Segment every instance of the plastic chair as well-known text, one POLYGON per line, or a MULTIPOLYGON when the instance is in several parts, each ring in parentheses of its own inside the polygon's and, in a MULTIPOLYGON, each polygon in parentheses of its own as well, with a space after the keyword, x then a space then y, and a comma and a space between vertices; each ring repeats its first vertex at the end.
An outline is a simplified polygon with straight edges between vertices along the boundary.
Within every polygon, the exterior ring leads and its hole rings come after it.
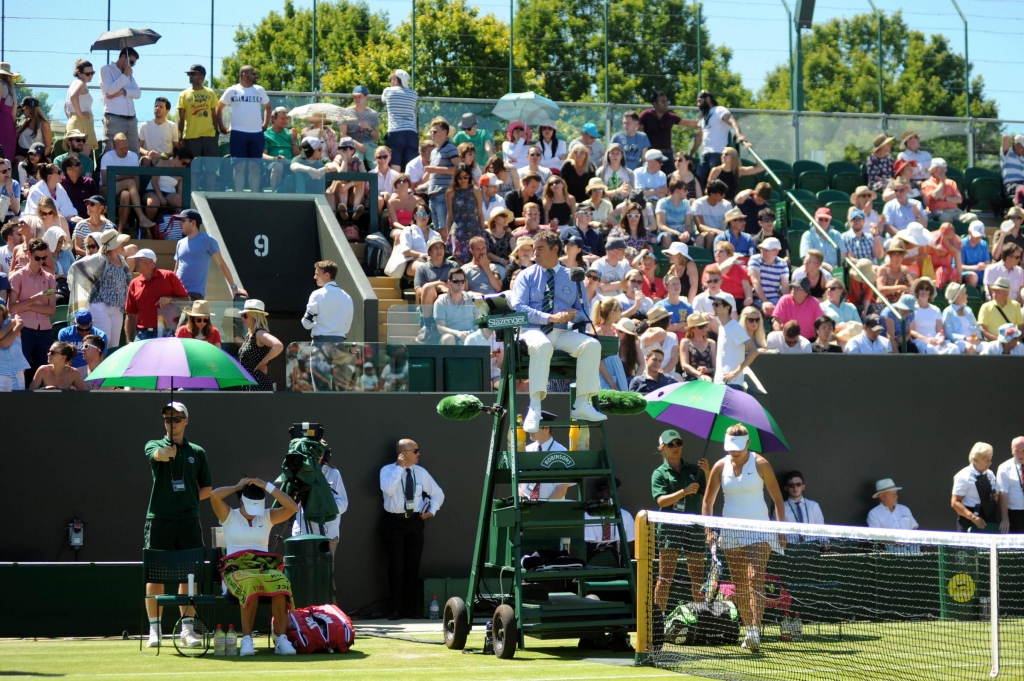
POLYGON ((783 170, 778 170, 772 169, 773 173, 778 177, 780 183, 776 183, 774 179, 769 174, 766 180, 775 188, 781 191, 792 189, 795 184, 794 176, 791 171, 783 170))
POLYGON ((974 166, 976 167, 969 167, 965 169, 963 174, 965 178, 970 184, 975 178, 984 177, 999 179, 1000 175, 987 168, 980 167, 974 166))
POLYGON ((800 242, 803 236, 808 230, 804 229, 795 230, 791 228, 788 233, 787 237, 790 244, 790 263, 794 268, 802 266, 803 259, 800 253, 800 242))
POLYGON ((818 192, 816 196, 819 202, 823 205, 829 204, 830 202, 841 201, 845 202, 849 205, 849 194, 833 189, 826 189, 818 192))
MULTIPOLYGON (((805 209, 812 214, 821 206, 815 194, 809 191, 802 189, 795 189, 791 191, 792 196, 803 205, 805 209)), ((792 216, 803 218, 803 214, 795 207, 794 202, 790 200, 791 209, 790 212, 792 216)))
POLYGON ((846 201, 840 200, 829 201, 825 206, 832 212, 833 218, 846 221, 845 220, 851 205, 847 199, 846 201))
POLYGON ((797 186, 801 189, 816 193, 829 189, 829 179, 824 170, 808 170, 798 174, 797 186))
MULTIPOLYGON (((212 593, 212 575, 215 568, 207 557, 204 548, 176 551, 163 551, 151 549, 143 549, 143 592, 147 583, 158 583, 166 586, 187 583, 189 573, 194 575, 197 594, 191 599, 196 606, 214 606, 218 597, 212 593)), ((189 598, 188 594, 167 593, 152 596, 146 595, 145 600, 153 599, 159 607, 188 605, 189 598)), ((147 612, 143 608, 141 624, 140 652, 148 630, 147 612)), ((162 640, 157 647, 157 656, 160 652, 162 640)))
POLYGON ((793 169, 791 164, 785 161, 774 159, 765 159, 764 164, 766 167, 774 171, 783 171, 791 173, 793 169))
POLYGON ((829 178, 832 179, 839 173, 851 173, 859 176, 859 168, 857 164, 845 161, 835 161, 827 164, 826 168, 826 172, 829 178))
POLYGON ((58 339, 58 335, 61 330, 69 326, 69 322, 65 319, 60 321, 55 322, 51 322, 51 327, 53 340, 55 341, 58 339))
POLYGON ((994 177, 979 176, 970 181, 968 204, 972 209, 990 210, 996 213, 1000 213, 1000 208, 1003 198, 1003 189, 1000 180, 994 177))
POLYGON ((833 189, 844 193, 850 196, 862 183, 860 172, 839 172, 831 178, 831 185, 833 189))
POLYGON ((753 190, 757 184, 764 180, 758 175, 748 175, 746 176, 741 176, 737 182, 738 191, 753 190))
POLYGON ((709 250, 701 247, 694 246, 690 246, 688 251, 690 259, 697 263, 705 262, 710 263, 715 261, 713 253, 709 250))
POLYGON ((813 171, 819 171, 823 173, 826 171, 825 166, 817 162, 809 160, 800 160, 793 163, 792 169, 794 174, 799 178, 804 172, 813 171))
POLYGON ((51 325, 61 321, 67 321, 69 305, 55 305, 55 312, 50 317, 51 325))

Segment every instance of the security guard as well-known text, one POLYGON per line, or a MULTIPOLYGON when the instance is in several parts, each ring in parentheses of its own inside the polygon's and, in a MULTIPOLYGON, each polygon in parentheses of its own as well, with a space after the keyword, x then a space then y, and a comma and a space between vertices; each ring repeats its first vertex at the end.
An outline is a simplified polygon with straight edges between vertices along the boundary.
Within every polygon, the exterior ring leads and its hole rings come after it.
MULTIPOLYGON (((532 482, 528 483, 519 483, 518 488, 520 497, 532 500, 549 500, 564 499, 568 489, 573 483, 549 483, 532 482)), ((540 427, 536 432, 530 433, 531 443, 525 447, 525 451, 530 452, 555 451, 567 451, 565 447, 552 438, 550 427, 540 427)), ((541 414, 541 421, 555 421, 558 417, 554 413, 544 410, 541 414)))
MULTIPOLYGON (((147 442, 145 452, 152 468, 153 482, 145 528, 145 548, 160 550, 182 550, 200 548, 204 546, 199 513, 199 503, 212 494, 212 478, 205 450, 186 440, 183 434, 189 422, 187 408, 180 402, 172 402, 163 407, 162 414, 167 437, 147 442)), ((150 624, 150 630, 147 647, 159 646, 161 637, 160 616, 155 599, 147 598, 145 602, 150 624)), ((192 618, 184 618, 180 642, 189 647, 200 647, 203 641, 194 633, 192 618)), ((150 583, 146 585, 147 595, 163 594, 164 585, 150 583)), ((187 593, 187 585, 182 583, 178 593, 187 593)), ((182 617, 186 616, 186 608, 181 608, 182 617)))
POLYGON ((415 603, 417 581, 424 542, 423 529, 425 520, 433 517, 443 504, 444 493, 428 472, 419 465, 420 450, 416 442, 410 439, 401 439, 396 446, 397 461, 381 468, 379 477, 383 498, 385 514, 383 526, 383 537, 388 556, 388 577, 391 600, 390 620, 399 620, 404 615, 408 617, 415 616, 417 610, 415 603))

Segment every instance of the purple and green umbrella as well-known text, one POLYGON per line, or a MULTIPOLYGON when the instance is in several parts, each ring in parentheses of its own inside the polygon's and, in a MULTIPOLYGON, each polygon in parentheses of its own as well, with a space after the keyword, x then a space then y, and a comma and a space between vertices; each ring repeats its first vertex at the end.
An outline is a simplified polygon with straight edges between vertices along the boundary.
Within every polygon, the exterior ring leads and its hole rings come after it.
POLYGON ((705 381, 693 381, 664 387, 645 395, 648 402, 646 412, 657 420, 693 434, 708 441, 723 441, 728 428, 737 423, 745 426, 750 433, 750 449, 761 453, 769 451, 790 451, 789 445, 774 418, 750 395, 742 391, 720 384, 705 381))
POLYGON ((203 340, 168 337, 135 342, 119 349, 102 362, 89 376, 89 380, 103 380, 102 387, 129 387, 143 389, 217 389, 256 384, 250 374, 232 357, 219 348, 203 340))

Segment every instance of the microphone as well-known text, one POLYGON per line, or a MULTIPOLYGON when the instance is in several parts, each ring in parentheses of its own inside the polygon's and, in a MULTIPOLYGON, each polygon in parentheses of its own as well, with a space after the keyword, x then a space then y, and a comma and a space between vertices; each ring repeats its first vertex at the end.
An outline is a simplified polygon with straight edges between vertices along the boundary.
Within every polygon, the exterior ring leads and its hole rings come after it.
POLYGON ((571 270, 570 277, 571 281, 576 283, 577 292, 581 301, 581 305, 585 317, 592 327, 594 325, 587 309, 586 298, 583 292, 582 283, 585 279, 586 271, 583 267, 577 266, 571 270))
POLYGON ((582 283, 584 281, 586 272, 584 268, 580 266, 573 268, 570 275, 571 281, 578 283, 582 283))

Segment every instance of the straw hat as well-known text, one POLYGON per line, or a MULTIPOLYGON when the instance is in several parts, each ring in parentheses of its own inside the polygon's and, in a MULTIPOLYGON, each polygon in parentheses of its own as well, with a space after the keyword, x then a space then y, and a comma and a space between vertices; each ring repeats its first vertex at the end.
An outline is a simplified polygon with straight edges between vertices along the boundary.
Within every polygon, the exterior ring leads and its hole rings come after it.
POLYGON ((1017 206, 1013 206, 1007 210, 1006 215, 1007 218, 1018 217, 1024 218, 1024 210, 1017 206))
POLYGON ((891 241, 886 251, 887 254, 895 252, 900 253, 905 253, 906 249, 904 244, 902 240, 898 238, 891 239, 891 241))
POLYGON ((871 194, 871 200, 874 201, 877 197, 877 193, 869 188, 868 186, 863 185, 858 187, 850 196, 850 200, 851 204, 855 204, 858 197, 867 194, 871 194))
POLYGON ((742 210, 734 207, 728 211, 725 215, 723 219, 724 224, 728 225, 730 223, 735 220, 745 220, 746 217, 742 210))
POLYGON ((191 310, 186 310, 185 314, 191 317, 203 317, 210 318, 216 316, 210 312, 210 305, 209 301, 203 300, 195 300, 193 302, 191 310))
POLYGON ((890 491, 898 491, 903 489, 902 487, 898 487, 890 477, 876 481, 876 492, 871 498, 877 498, 882 493, 890 491))
POLYGON ((953 303, 962 294, 966 291, 966 287, 964 284, 957 282, 949 282, 945 291, 945 297, 948 302, 953 303))
POLYGON ((21 74, 17 72, 12 72, 10 64, 7 62, 0 62, 0 76, 9 76, 14 78, 18 78, 21 74))
POLYGON ((919 293, 920 288, 924 285, 927 285, 930 289, 929 300, 933 300, 937 294, 937 288, 933 279, 926 277, 922 277, 914 281, 912 286, 912 290, 916 298, 919 293))
POLYGON ((878 135, 874 138, 873 143, 872 153, 875 153, 881 148, 887 144, 891 144, 895 139, 894 137, 885 135, 884 133, 878 135))
POLYGON ((672 316, 668 309, 663 306, 655 305, 647 314, 647 323, 652 324, 672 316))
POLYGON ((627 318, 623 318, 611 326, 617 330, 627 334, 628 335, 637 336, 637 332, 636 323, 631 319, 627 318))
POLYGON ((503 206, 496 206, 491 209, 487 222, 487 226, 490 227, 491 223, 496 216, 501 215, 505 215, 508 224, 510 225, 514 219, 514 215, 511 210, 508 209, 503 206))
POLYGON ((588 194, 593 191, 598 190, 607 191, 607 186, 599 177, 594 177, 589 180, 585 190, 588 194))
POLYGON ((533 237, 529 236, 521 236, 517 238, 515 246, 510 253, 510 257, 511 256, 515 257, 521 248, 525 246, 534 246, 534 241, 533 237))
POLYGON ((873 263, 869 258, 861 258, 856 261, 856 268, 862 279, 874 283, 876 280, 876 274, 873 263))
POLYGON ((913 130, 907 130, 902 133, 900 140, 900 144, 905 150, 906 146, 906 143, 911 139, 915 137, 921 138, 918 132, 913 130))
POLYGON ((687 316, 687 328, 698 328, 707 326, 709 321, 700 313, 693 313, 687 316))
POLYGON ((265 305, 263 301, 256 299, 247 299, 240 313, 253 313, 268 316, 269 313, 265 310, 265 305))

